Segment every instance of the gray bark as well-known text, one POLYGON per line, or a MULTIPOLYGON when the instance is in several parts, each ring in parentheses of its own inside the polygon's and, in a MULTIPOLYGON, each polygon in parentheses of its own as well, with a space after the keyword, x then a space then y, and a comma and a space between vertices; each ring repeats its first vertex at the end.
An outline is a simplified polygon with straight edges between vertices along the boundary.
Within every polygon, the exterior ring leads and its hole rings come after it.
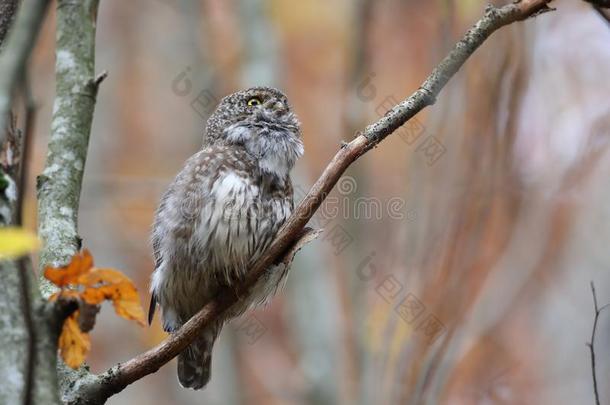
POLYGON ((19 270, 14 260, 0 264, 0 307, 4 309, 0 313, 0 344, 3 349, 0 353, 0 380, 4 382, 0 391, 0 403, 6 404, 23 402, 22 396, 25 386, 27 364, 26 360, 28 355, 26 342, 28 341, 28 335, 21 305, 14 305, 21 301, 21 291, 19 287, 19 270))
MULTIPOLYGON (((98 86, 105 76, 94 77, 95 34, 98 0, 89 0, 78 2, 58 0, 57 4, 56 53, 56 96, 54 104, 51 132, 45 168, 42 174, 37 178, 39 229, 39 235, 43 242, 40 260, 41 267, 50 265, 59 266, 67 264, 71 258, 81 248, 81 241, 77 229, 78 211, 83 177, 98 86)), ((61 362, 56 370, 60 377, 61 392, 64 399, 74 385, 91 376, 85 368, 75 371, 68 368, 61 362)), ((53 286, 41 279, 41 291, 45 296, 51 293, 53 286)), ((56 345, 55 350, 47 361, 56 362, 56 345)))
MULTIPOLYGON (((26 259, 0 261, 0 348, 0 382, 0 404, 32 403, 59 404, 54 361, 44 363, 45 356, 51 355, 54 360, 56 352, 56 325, 47 322, 46 307, 39 294, 30 262, 26 259)), ((21 133, 14 128, 10 113, 12 93, 32 48, 46 9, 47 1, 26 1, 16 19, 15 27, 11 28, 18 1, 1 1, 0 6, 0 42, 3 46, 0 58, 0 134, 3 140, 1 145, 3 150, 12 152, 1 155, 3 169, 0 173, 0 226, 15 225, 18 208, 18 178, 23 161, 20 155, 21 133), (11 34, 8 40, 4 41, 10 29, 11 34)))
POLYGON ((59 266, 67 264, 71 258, 81 248, 81 241, 77 231, 78 208, 96 96, 99 79, 94 78, 94 57, 95 21, 97 14, 98 0, 91 0, 76 2, 59 0, 57 8, 56 91, 53 113, 51 132, 45 168, 37 180, 39 224, 39 235, 43 242, 40 260, 42 266, 50 265, 59 266))

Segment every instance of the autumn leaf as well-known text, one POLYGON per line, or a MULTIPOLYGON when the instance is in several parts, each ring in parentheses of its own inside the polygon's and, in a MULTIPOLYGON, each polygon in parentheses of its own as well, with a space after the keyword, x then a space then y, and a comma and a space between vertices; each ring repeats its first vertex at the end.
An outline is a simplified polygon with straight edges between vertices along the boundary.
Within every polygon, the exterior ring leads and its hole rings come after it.
POLYGON ((93 266, 93 257, 87 249, 74 255, 70 263, 66 266, 57 268, 51 267, 47 267, 44 272, 44 277, 59 287, 64 287, 70 284, 76 284, 79 277, 80 276, 90 271, 93 266))
MULTIPOLYGON (((145 317, 136 288, 132 281, 120 271, 109 268, 95 268, 92 255, 86 249, 76 254, 68 265, 60 268, 47 267, 44 272, 45 277, 62 289, 50 296, 49 300, 54 301, 60 298, 74 300, 79 303, 79 308, 95 308, 105 301, 112 301, 116 314, 128 320, 132 320, 143 326, 145 317)), ((83 361, 90 347, 88 335, 79 327, 78 316, 74 314, 65 321, 59 345, 62 356, 67 364, 71 367, 78 367, 83 361)), ((92 327, 95 320, 95 311, 90 311, 90 315, 83 324, 92 327)))
POLYGON ((101 268, 99 269, 95 268, 90 271, 82 275, 77 279, 77 283, 86 286, 95 286, 96 284, 105 283, 118 284, 123 282, 127 282, 131 283, 130 279, 122 273, 116 270, 107 268, 101 268))
POLYGON ((81 275, 78 280, 79 284, 89 287, 85 289, 82 296, 86 303, 94 305, 100 303, 104 300, 112 300, 116 313, 123 318, 136 321, 143 326, 145 325, 144 320, 145 315, 140 303, 139 297, 136 289, 132 281, 122 273, 113 269, 95 269, 86 274, 81 275))
POLYGON ((63 326, 58 345, 62 358, 67 365, 72 368, 78 368, 84 361, 90 349, 90 339, 88 334, 81 331, 77 320, 78 318, 78 310, 65 320, 63 326))
POLYGON ((144 312, 141 306, 138 294, 136 289, 130 281, 126 281, 117 284, 107 285, 95 288, 87 288, 82 294, 82 299, 89 304, 93 305, 98 304, 105 300, 112 300, 117 315, 129 320, 134 320, 144 327, 144 312))
POLYGON ((118 285, 113 298, 113 303, 116 313, 125 319, 137 321, 141 326, 145 326, 145 315, 138 296, 137 291, 132 283, 122 283, 118 285))
MULTIPOLYGON (((63 288, 60 293, 65 297, 81 299, 91 305, 97 305, 106 300, 112 301, 118 315, 129 320, 134 320, 144 326, 144 312, 141 306, 136 287, 130 279, 118 270, 107 268, 93 268, 93 257, 87 249, 73 256, 72 261, 66 266, 59 268, 47 267, 44 273, 45 277, 58 286, 63 288), (71 287, 74 289, 66 289, 62 287, 71 287)), ((56 299, 58 292, 50 297, 56 299)))
POLYGON ((40 243, 36 235, 29 231, 16 227, 5 227, 0 229, 0 260, 7 259, 11 259, 19 257, 36 250, 39 247, 40 243))

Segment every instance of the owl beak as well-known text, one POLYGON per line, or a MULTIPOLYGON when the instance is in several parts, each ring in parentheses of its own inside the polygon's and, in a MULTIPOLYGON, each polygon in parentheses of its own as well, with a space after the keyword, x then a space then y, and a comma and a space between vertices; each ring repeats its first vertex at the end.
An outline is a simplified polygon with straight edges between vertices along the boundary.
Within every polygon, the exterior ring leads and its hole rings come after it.
POLYGON ((278 101, 269 100, 269 101, 265 103, 264 107, 269 111, 273 112, 277 115, 282 115, 288 111, 284 104, 282 102, 278 101))

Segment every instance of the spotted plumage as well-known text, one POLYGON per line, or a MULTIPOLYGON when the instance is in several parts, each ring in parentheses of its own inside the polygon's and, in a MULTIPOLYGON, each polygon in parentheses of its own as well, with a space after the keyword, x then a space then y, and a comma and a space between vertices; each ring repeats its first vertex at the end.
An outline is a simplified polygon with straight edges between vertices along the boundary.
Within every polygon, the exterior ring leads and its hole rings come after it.
MULTIPOLYGON (((235 93, 224 98, 208 121, 201 150, 190 158, 162 197, 155 219, 152 236, 155 264, 151 285, 152 296, 149 317, 150 323, 157 303, 162 308, 164 330, 170 332, 177 330, 224 286, 230 286, 240 282, 252 264, 269 245, 279 228, 293 211, 293 191, 289 173, 295 162, 303 153, 299 121, 291 110, 285 95, 276 89, 257 87, 235 93)), ((270 269, 270 276, 259 282, 250 296, 244 297, 225 316, 203 332, 178 358, 178 379, 184 387, 200 389, 209 382, 212 347, 224 322, 271 296, 285 276, 285 269, 270 269)))

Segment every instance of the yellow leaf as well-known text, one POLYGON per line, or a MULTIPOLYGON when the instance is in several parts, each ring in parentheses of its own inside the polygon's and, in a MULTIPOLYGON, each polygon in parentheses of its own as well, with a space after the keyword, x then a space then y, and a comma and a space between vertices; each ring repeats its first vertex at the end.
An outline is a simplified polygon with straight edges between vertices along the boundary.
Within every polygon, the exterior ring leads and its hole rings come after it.
POLYGON ((0 260, 17 258, 35 250, 39 247, 40 243, 36 235, 33 233, 24 229, 15 227, 5 227, 0 229, 0 260))
POLYGON ((91 345, 89 335, 81 331, 78 324, 78 310, 65 320, 63 325, 62 332, 60 336, 58 344, 61 356, 66 364, 70 367, 74 369, 78 368, 84 361, 91 345))

